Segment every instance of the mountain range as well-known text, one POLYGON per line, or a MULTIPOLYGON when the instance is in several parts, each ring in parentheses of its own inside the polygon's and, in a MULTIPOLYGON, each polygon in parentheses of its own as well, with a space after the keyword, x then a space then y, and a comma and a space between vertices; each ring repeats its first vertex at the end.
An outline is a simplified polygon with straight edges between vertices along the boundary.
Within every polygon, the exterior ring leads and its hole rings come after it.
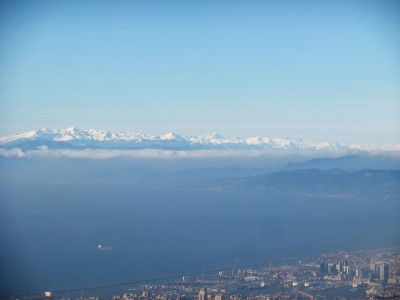
POLYGON ((353 144, 347 145, 335 142, 326 141, 322 142, 314 142, 292 139, 285 137, 278 138, 258 137, 240 138, 236 137, 230 138, 226 138, 216 133, 212 133, 196 136, 184 136, 173 133, 169 133, 162 135, 148 135, 130 132, 116 133, 104 130, 99 130, 93 129, 85 130, 72 127, 65 129, 40 129, 20 134, 12 135, 0 138, 0 148, 7 149, 18 148, 22 150, 33 150, 42 147, 49 149, 103 149, 136 150, 150 149, 165 150, 187 151, 192 150, 260 150, 292 152, 344 153, 381 152, 400 152, 400 144, 353 144))

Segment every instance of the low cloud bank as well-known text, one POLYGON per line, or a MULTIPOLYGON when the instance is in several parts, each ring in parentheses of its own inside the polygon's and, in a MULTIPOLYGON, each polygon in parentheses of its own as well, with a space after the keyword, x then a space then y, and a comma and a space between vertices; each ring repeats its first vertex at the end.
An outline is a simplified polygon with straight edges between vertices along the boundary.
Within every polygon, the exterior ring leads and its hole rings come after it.
POLYGON ((0 149, 0 156, 8 158, 24 158, 47 157, 63 158, 84 159, 97 160, 119 158, 182 158, 225 158, 246 157, 251 158, 297 156, 314 156, 317 154, 332 157, 347 154, 339 151, 335 152, 329 152, 325 153, 312 151, 312 152, 285 151, 247 150, 203 150, 185 151, 163 150, 156 150, 152 149, 144 150, 119 150, 97 149, 72 150, 70 149, 49 149, 46 147, 39 147, 38 149, 32 150, 23 150, 19 148, 7 149, 0 149))

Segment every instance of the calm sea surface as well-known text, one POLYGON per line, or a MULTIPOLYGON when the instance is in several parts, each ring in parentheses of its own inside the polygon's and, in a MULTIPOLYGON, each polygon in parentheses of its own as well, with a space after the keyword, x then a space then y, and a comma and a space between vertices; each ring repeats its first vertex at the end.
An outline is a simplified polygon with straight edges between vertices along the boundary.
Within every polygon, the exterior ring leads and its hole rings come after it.
POLYGON ((109 284, 177 274, 199 272, 264 262, 292 257, 316 256, 328 251, 376 248, 400 244, 400 205, 393 203, 357 203, 336 199, 303 199, 245 193, 178 191, 71 185, 27 185, 4 186, 1 191, 0 208, 0 250, 1 294, 48 290, 65 289, 95 285, 109 284), (96 248, 100 244, 111 247, 112 251, 100 251, 96 248))

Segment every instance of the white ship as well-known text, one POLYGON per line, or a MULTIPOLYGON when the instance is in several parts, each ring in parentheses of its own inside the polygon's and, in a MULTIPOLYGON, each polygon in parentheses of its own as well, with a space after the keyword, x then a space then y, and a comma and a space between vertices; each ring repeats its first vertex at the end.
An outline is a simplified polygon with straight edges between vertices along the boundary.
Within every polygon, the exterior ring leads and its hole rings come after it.
POLYGON ((97 248, 98 250, 105 251, 110 251, 113 249, 109 246, 106 246, 99 244, 97 248))

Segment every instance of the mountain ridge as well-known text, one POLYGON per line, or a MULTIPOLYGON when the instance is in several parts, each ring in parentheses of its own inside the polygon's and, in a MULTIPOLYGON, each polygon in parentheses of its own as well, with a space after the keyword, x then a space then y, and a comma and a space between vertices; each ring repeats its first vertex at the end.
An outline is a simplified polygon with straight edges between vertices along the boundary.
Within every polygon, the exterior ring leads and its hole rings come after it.
POLYGON ((316 142, 288 138, 284 137, 272 138, 259 136, 242 138, 238 137, 225 138, 217 133, 208 133, 196 136, 185 136, 170 132, 163 135, 152 135, 130 132, 115 132, 94 129, 82 130, 74 127, 70 127, 65 129, 55 129, 53 130, 44 128, 4 137, 0 137, 0 147, 5 149, 20 148, 26 150, 36 149, 39 147, 46 147, 49 149, 114 149, 133 150, 148 149, 185 151, 190 150, 248 150, 308 152, 331 152, 349 153, 372 152, 400 152, 400 144, 350 144, 348 145, 330 141, 316 142))

